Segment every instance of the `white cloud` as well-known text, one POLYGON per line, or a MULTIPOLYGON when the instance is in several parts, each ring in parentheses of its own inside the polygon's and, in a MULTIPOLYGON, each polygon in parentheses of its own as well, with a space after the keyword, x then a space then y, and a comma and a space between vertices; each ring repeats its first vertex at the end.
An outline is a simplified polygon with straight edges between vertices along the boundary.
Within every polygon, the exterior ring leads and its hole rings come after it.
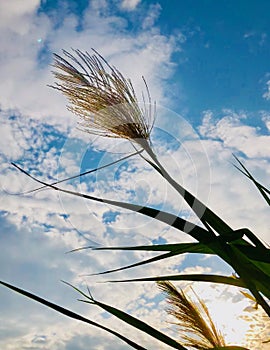
POLYGON ((245 39, 247 39, 254 36, 255 34, 255 32, 248 32, 244 34, 243 37, 245 39))
POLYGON ((124 10, 131 11, 135 10, 136 6, 137 7, 141 0, 122 0, 121 2, 121 6, 124 10))
POLYGON ((262 96, 263 96, 264 99, 269 100, 270 100, 270 81, 269 79, 266 83, 267 87, 266 86, 266 91, 264 92, 262 96))
POLYGON ((205 137, 221 140, 225 146, 242 152, 249 157, 269 157, 269 153, 268 150, 270 146, 270 136, 261 134, 260 129, 253 126, 245 125, 242 121, 246 118, 245 114, 238 113, 228 110, 223 111, 224 116, 217 120, 212 120, 212 113, 206 112, 200 130, 201 134, 205 137))
POLYGON ((144 29, 152 28, 154 25, 159 16, 162 9, 160 4, 156 3, 157 4, 153 4, 150 6, 148 15, 146 17, 143 22, 142 27, 144 29))
POLYGON ((36 11, 38 2, 30 1, 25 10, 21 5, 14 15, 13 6, 10 13, 8 7, 4 6, 2 15, 5 19, 2 23, 2 27, 0 35, 1 58, 0 72, 2 79, 6 83, 1 85, 1 109, 18 109, 21 113, 29 115, 34 118, 45 120, 51 124, 62 126, 63 131, 69 125, 75 125, 75 119, 65 108, 66 101, 60 94, 46 86, 53 82, 50 64, 52 60, 52 52, 61 53, 62 48, 69 50, 72 47, 90 51, 93 46, 112 63, 119 67, 124 73, 132 79, 139 96, 144 83, 140 77, 144 75, 151 89, 154 99, 162 99, 163 94, 162 79, 168 76, 171 72, 171 65, 170 58, 177 45, 177 38, 163 36, 154 28, 133 34, 128 33, 125 28, 127 24, 125 19, 113 13, 105 6, 96 6, 94 1, 90 2, 88 7, 84 12, 80 24, 82 28, 79 32, 77 28, 79 23, 78 18, 64 7, 59 13, 52 16, 36 11), (56 23, 56 18, 61 16, 62 22, 56 23))
POLYGON ((263 112, 262 115, 262 120, 265 124, 266 128, 270 131, 270 116, 267 112, 263 112))
POLYGON ((7 29, 11 32, 17 33, 23 36, 26 32, 28 34, 31 18, 39 6, 40 4, 40 0, 25 0, 23 3, 19 0, 15 0, 11 3, 3 2, 0 3, 0 28, 7 30, 7 29))
POLYGON ((253 54, 256 53, 258 53, 258 50, 264 46, 266 42, 267 38, 267 33, 258 31, 249 31, 244 34, 243 37, 246 42, 247 43, 249 52, 253 54))

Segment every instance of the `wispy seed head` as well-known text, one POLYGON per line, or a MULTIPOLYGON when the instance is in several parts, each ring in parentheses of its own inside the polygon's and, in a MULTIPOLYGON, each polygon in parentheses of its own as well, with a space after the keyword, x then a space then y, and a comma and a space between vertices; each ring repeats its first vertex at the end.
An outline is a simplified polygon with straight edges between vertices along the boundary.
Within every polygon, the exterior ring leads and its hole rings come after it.
POLYGON ((69 102, 68 109, 80 117, 80 123, 81 129, 89 133, 103 136, 128 139, 137 142, 141 144, 149 139, 155 116, 155 111, 151 107, 151 97, 146 83, 144 79, 148 102, 144 98, 143 108, 140 107, 131 81, 123 76, 120 71, 113 67, 101 56, 94 50, 94 55, 78 50, 73 50, 74 54, 68 52, 63 50, 64 57, 54 54, 54 66, 57 70, 52 72, 58 81, 52 87, 61 91, 67 98, 69 102))

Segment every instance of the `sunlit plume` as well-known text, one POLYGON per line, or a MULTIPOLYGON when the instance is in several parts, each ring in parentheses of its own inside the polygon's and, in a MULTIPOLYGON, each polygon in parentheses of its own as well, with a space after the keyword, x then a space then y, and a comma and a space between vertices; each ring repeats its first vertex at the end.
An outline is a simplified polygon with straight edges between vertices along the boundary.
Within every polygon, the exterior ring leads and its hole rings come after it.
POLYGON ((152 108, 151 98, 147 85, 143 77, 144 84, 145 83, 147 102, 143 96, 142 108, 140 106, 130 79, 126 79, 119 70, 112 66, 101 56, 94 50, 94 55, 78 50, 74 50, 74 55, 64 50, 63 51, 65 58, 55 54, 55 60, 53 66, 58 70, 52 72, 58 81, 52 87, 61 91, 67 98, 69 102, 68 109, 80 117, 80 128, 88 133, 102 136, 118 138, 124 138, 138 143, 142 145, 148 142, 155 117, 155 108, 152 108))
POLYGON ((168 281, 158 281, 157 284, 160 289, 166 294, 167 300, 170 305, 167 311, 170 314, 175 317, 176 321, 175 323, 179 328, 183 346, 184 345, 196 349, 204 350, 216 347, 225 347, 225 342, 224 337, 216 327, 204 302, 197 296, 193 290, 194 295, 196 296, 197 302, 195 302, 186 295, 182 290, 178 290, 173 284, 168 281))

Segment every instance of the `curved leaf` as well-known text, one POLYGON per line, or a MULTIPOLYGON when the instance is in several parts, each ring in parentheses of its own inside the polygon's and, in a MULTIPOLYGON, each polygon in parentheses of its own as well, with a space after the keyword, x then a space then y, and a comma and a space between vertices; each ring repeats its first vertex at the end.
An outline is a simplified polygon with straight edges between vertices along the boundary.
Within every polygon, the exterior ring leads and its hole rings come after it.
MULTIPOLYGON (((150 245, 135 246, 103 247, 85 247, 77 249, 71 250, 73 251, 90 248, 93 250, 130 250, 135 251, 139 250, 146 251, 177 251, 180 253, 189 253, 212 254, 216 253, 206 244, 198 242, 193 243, 178 243, 172 244, 150 245)), ((266 263, 269 263, 269 270, 270 268, 270 249, 266 248, 262 250, 249 244, 249 243, 242 239, 230 244, 233 245, 237 248, 250 259, 253 260, 266 263)))
POLYGON ((169 225, 190 235, 197 240, 202 241, 207 241, 212 239, 216 236, 214 235, 203 228, 195 224, 170 213, 162 211, 149 207, 142 206, 125 202, 116 201, 97 197, 78 192, 63 189, 58 187, 39 180, 34 177, 28 173, 16 164, 12 163, 16 168, 31 178, 35 181, 43 185, 58 191, 91 200, 119 207, 143 214, 165 223, 169 225))
POLYGON ((173 339, 166 335, 144 322, 126 313, 121 310, 104 303, 100 302, 93 298, 89 290, 89 296, 69 283, 65 282, 64 283, 70 286, 77 291, 89 300, 80 300, 80 301, 96 305, 128 324, 137 329, 162 342, 163 343, 168 345, 173 348, 181 350, 188 350, 173 339))
POLYGON ((171 250, 167 253, 163 254, 144 260, 122 267, 104 271, 99 273, 91 274, 87 274, 84 276, 93 276, 107 274, 120 271, 139 266, 154 262, 172 257, 178 255, 185 253, 195 253, 214 254, 214 252, 201 243, 184 243, 182 244, 173 244, 152 246, 124 247, 120 247, 104 248, 100 247, 96 248, 93 248, 93 250, 104 250, 108 249, 117 250, 131 250, 158 251, 171 250))
POLYGON ((270 204, 270 199, 269 194, 270 196, 270 190, 268 189, 257 181, 251 174, 241 161, 234 155, 233 155, 236 160, 240 165, 242 168, 242 169, 237 166, 234 164, 233 164, 236 169, 237 169, 243 174, 251 180, 257 188, 269 206, 270 204), (244 171, 242 170, 243 168, 244 170, 244 171))
MULTIPOLYGON (((106 274, 120 271, 154 262, 172 257, 178 255, 186 253, 207 254, 216 254, 213 250, 204 244, 200 243, 180 243, 176 244, 150 245, 145 246, 115 247, 85 247, 72 250, 71 252, 77 251, 90 248, 93 250, 112 250, 135 251, 169 251, 166 253, 122 267, 108 270, 99 273, 91 274, 87 274, 84 276, 93 276, 106 274)), ((260 254, 257 248, 248 244, 234 244, 235 248, 236 247, 250 258, 259 261, 255 265, 262 266, 265 270, 268 269, 267 272, 270 276, 270 264, 265 264, 262 262, 269 261, 270 263, 270 255, 260 254)))
MULTIPOLYGON (((84 176, 97 171, 113 165, 118 163, 131 157, 135 155, 139 154, 143 152, 143 149, 142 149, 135 152, 117 160, 104 165, 97 168, 92 169, 84 172, 77 175, 72 176, 52 183, 49 185, 55 185, 61 183, 80 177, 84 176)), ((29 194, 42 189, 47 188, 47 187, 48 186, 44 185, 40 187, 23 193, 24 194, 29 194)), ((15 167, 18 168, 16 164, 12 162, 11 164, 15 167)))
POLYGON ((158 171, 161 175, 182 197, 205 226, 209 231, 212 231, 211 228, 213 229, 221 235, 225 237, 228 235, 231 236, 233 233, 233 229, 226 223, 217 215, 191 193, 174 180, 169 174, 159 161, 156 155, 148 144, 145 146, 145 150, 159 169, 158 171))
POLYGON ((270 289, 269 291, 270 280, 269 276, 262 270, 251 260, 249 259, 243 254, 237 248, 232 245, 228 245, 229 252, 233 260, 233 264, 238 268, 235 269, 253 295, 264 310, 270 318, 270 306, 263 297, 260 292, 266 297, 270 300, 270 289))
POLYGON ((138 251, 142 250, 143 251, 169 251, 174 252, 176 251, 186 253, 194 253, 213 254, 213 251, 204 244, 195 242, 196 243, 183 243, 152 245, 130 246, 108 247, 94 247, 90 249, 95 250, 127 250, 138 251))
POLYGON ((218 283, 235 286, 245 288, 247 288, 244 282, 239 278, 230 277, 226 276, 209 274, 181 274, 179 275, 174 275, 160 276, 144 278, 129 279, 121 280, 109 280, 108 282, 114 283, 129 282, 137 282, 158 281, 184 281, 205 282, 218 283))
POLYGON ((0 284, 18 293, 23 295, 44 305, 52 309, 69 317, 83 322, 102 329, 110 333, 119 338, 125 342, 129 345, 138 350, 148 350, 127 338, 123 336, 119 333, 99 324, 71 311, 40 297, 24 290, 14 286, 0 280, 0 284))

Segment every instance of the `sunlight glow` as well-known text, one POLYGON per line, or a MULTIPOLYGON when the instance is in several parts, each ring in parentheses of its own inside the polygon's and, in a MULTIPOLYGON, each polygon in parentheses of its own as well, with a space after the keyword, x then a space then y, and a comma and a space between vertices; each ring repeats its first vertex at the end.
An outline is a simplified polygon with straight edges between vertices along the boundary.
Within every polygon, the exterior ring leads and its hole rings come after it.
POLYGON ((196 289, 199 295, 205 302, 209 310, 211 316, 217 327, 223 334, 227 345, 233 345, 244 346, 251 350, 270 350, 270 324, 269 319, 261 308, 256 309, 253 301, 241 295, 239 291, 234 288, 229 287, 223 288, 219 286, 209 286, 200 290, 196 289))

